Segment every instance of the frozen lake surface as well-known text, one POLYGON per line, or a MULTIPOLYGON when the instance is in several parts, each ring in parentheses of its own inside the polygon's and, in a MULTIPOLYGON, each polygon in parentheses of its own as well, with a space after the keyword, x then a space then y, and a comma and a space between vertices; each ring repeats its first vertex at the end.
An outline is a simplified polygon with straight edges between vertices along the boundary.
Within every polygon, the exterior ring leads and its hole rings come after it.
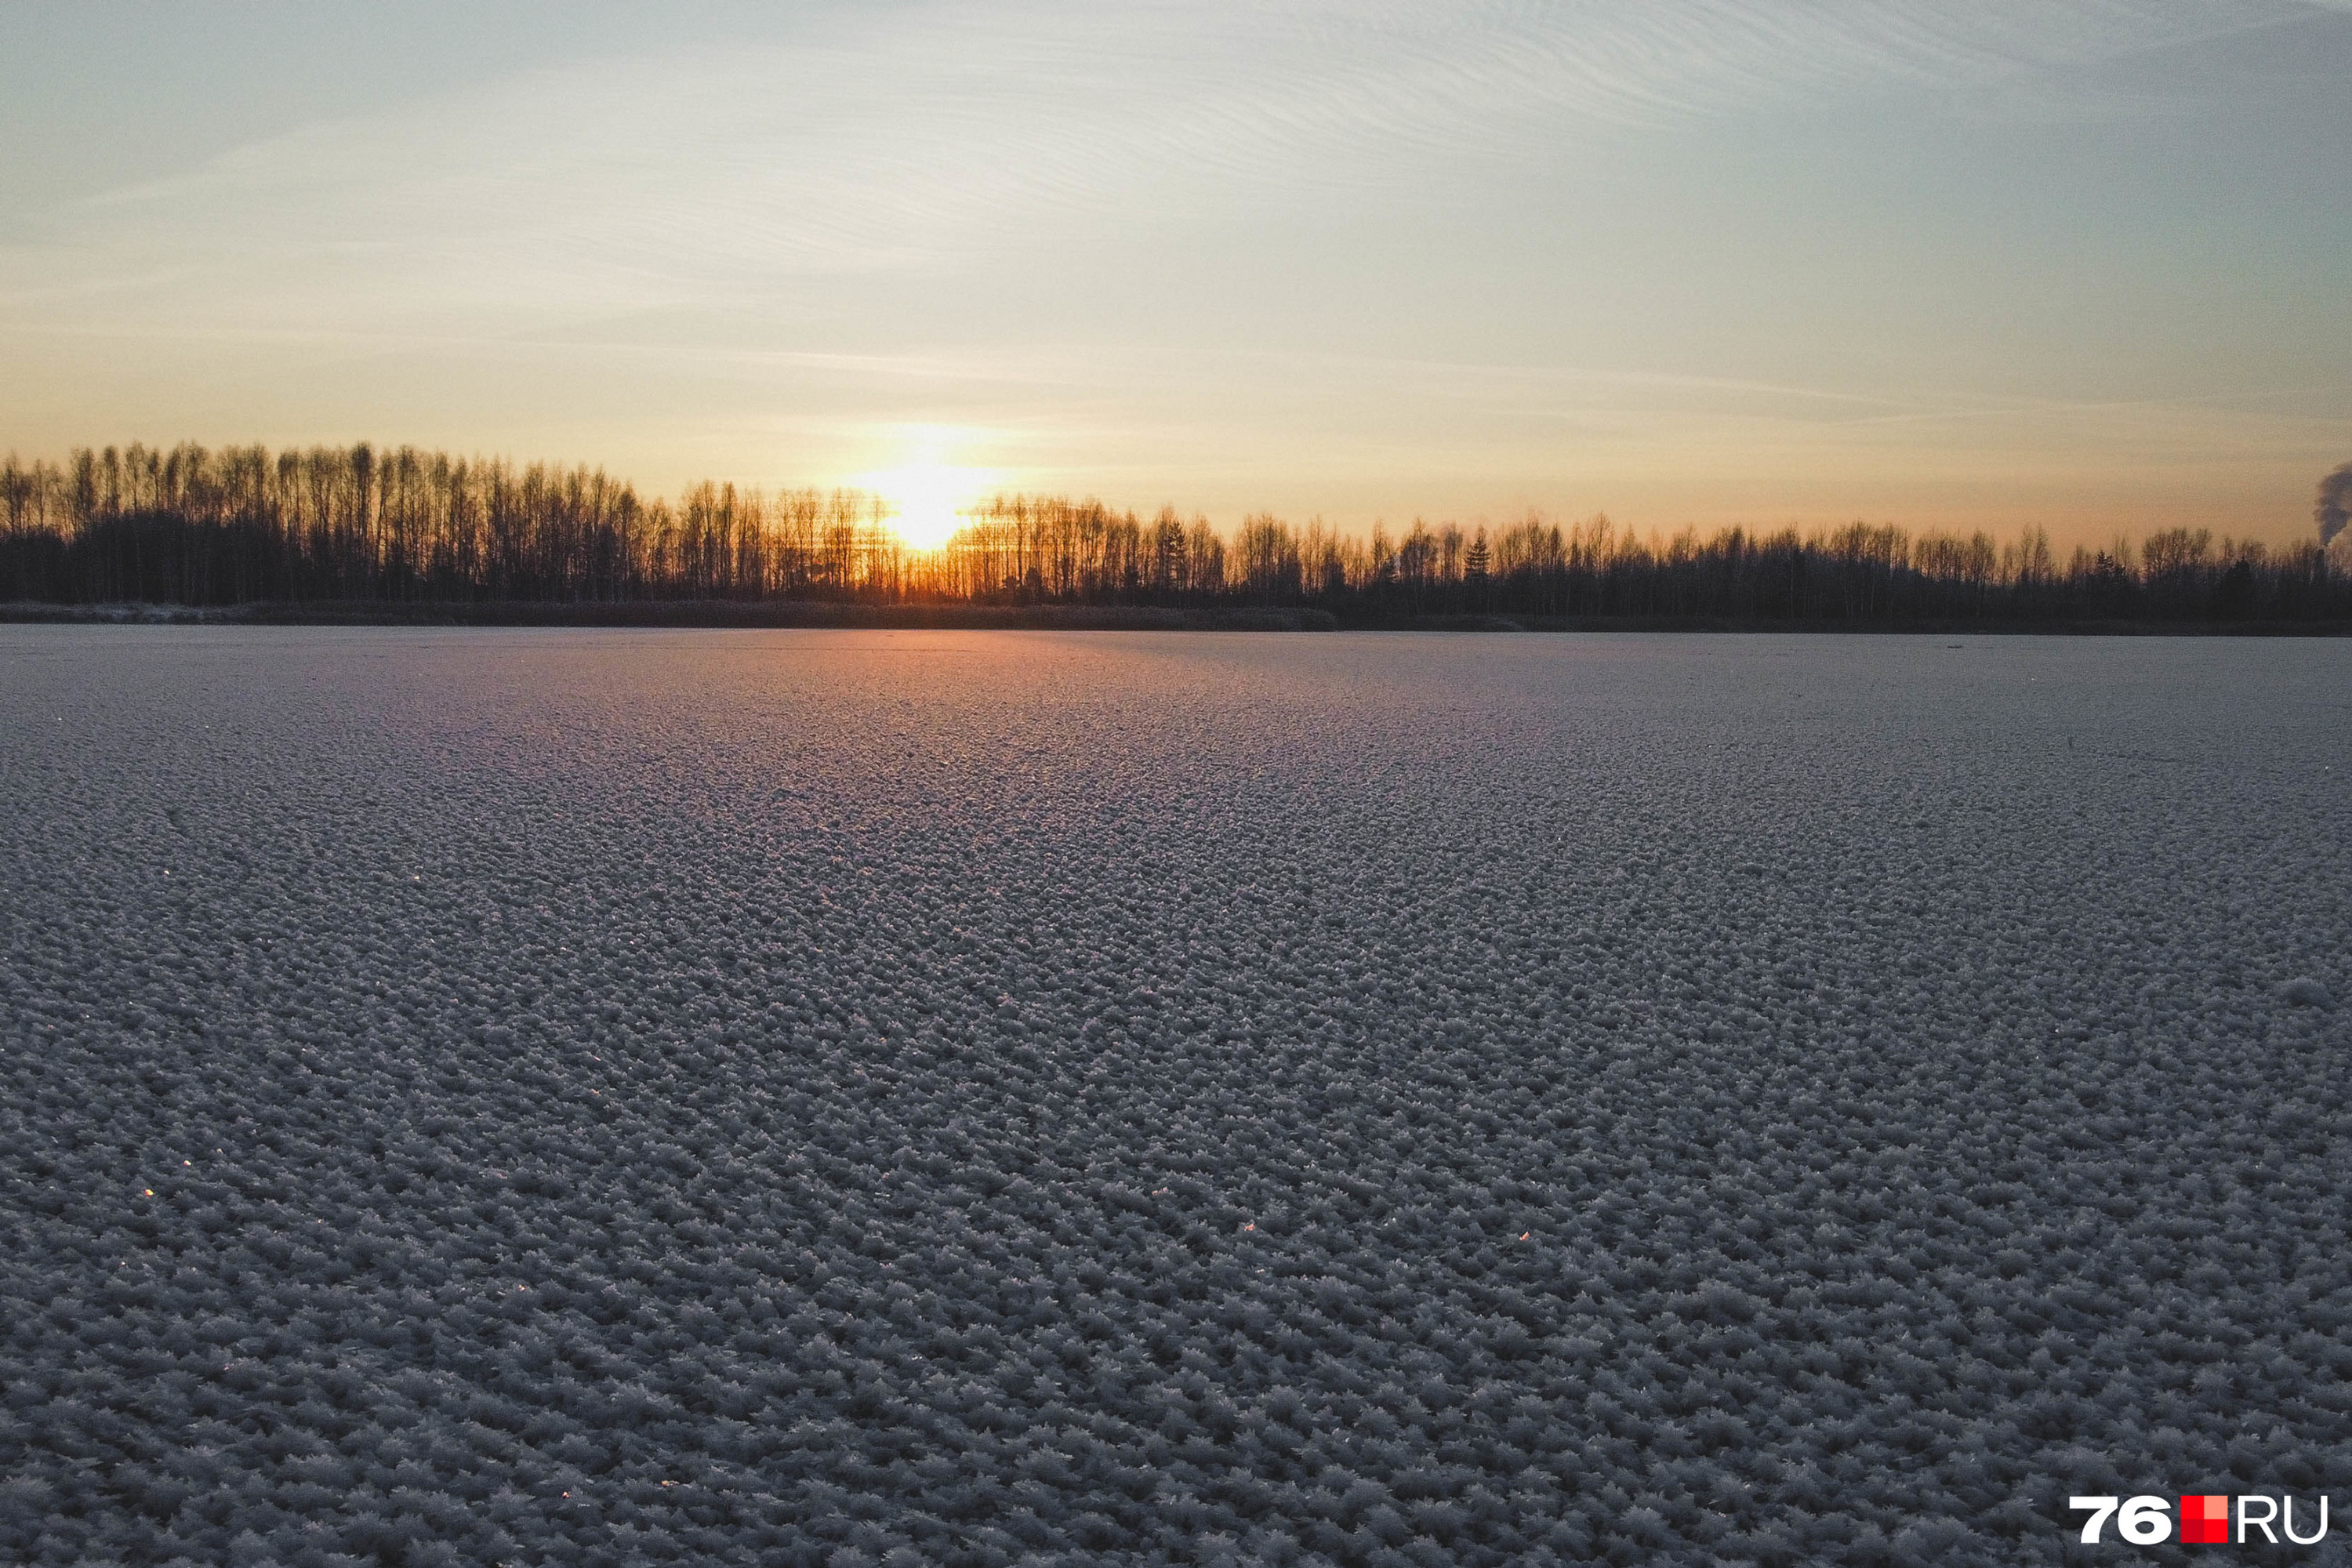
POLYGON ((2352 1489, 2352 641, 227 630, 0 626, 0 1561, 37 1563, 1005 1563, 2058 1562, 2073 1493, 2352 1489))

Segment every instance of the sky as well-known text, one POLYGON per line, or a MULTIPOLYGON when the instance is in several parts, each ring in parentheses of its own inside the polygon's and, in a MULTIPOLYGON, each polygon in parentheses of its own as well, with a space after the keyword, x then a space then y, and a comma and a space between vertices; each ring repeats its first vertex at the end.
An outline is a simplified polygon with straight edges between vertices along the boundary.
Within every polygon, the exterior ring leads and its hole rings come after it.
POLYGON ((1640 531, 1890 521, 1916 530, 2044 527, 2063 544, 2183 524, 2279 542, 2311 536, 2313 486, 2352 448, 2352 0, 1635 0, 1201 3, 512 4, 0 0, 0 449, 51 458, 85 443, 374 442, 593 463, 663 494, 706 477, 775 488, 863 482, 939 498, 1003 489, 1099 496, 1116 505, 1339 523, 1609 515, 1640 531))

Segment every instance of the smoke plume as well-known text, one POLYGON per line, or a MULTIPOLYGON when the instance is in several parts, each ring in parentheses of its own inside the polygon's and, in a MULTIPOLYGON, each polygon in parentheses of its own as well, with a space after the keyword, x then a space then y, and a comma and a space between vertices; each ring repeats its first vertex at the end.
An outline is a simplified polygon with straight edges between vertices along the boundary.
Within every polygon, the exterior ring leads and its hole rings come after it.
POLYGON ((2328 546, 2352 520, 2352 461, 2339 466, 2319 482, 2314 514, 2323 547, 2328 546))

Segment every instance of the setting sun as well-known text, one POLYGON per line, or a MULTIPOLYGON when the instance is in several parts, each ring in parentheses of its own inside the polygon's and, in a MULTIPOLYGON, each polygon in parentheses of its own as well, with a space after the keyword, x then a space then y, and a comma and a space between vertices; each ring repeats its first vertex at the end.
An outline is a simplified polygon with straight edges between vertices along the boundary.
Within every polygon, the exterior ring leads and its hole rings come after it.
POLYGON ((964 524, 966 510, 976 501, 987 478, 981 470, 919 462, 861 477, 860 483, 880 496, 891 513, 889 527, 905 543, 918 550, 935 550, 944 545, 964 524))

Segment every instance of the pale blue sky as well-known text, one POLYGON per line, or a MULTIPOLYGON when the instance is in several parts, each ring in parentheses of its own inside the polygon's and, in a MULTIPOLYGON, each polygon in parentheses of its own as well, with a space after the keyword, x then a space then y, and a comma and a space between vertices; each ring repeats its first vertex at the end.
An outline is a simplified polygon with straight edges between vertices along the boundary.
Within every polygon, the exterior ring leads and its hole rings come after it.
POLYGON ((1342 521, 1607 511, 1638 527, 1887 520, 1920 527, 2049 525, 2063 540, 2188 521, 2281 540, 2308 532, 2312 483, 2352 450, 2352 9, 2286 0, 1887 4, 971 5, 462 5, 0 4, 0 445, 47 455, 80 442, 377 439, 600 462, 659 491, 700 476, 824 484, 930 460, 1003 483, 1235 516, 1254 507, 1342 521))

